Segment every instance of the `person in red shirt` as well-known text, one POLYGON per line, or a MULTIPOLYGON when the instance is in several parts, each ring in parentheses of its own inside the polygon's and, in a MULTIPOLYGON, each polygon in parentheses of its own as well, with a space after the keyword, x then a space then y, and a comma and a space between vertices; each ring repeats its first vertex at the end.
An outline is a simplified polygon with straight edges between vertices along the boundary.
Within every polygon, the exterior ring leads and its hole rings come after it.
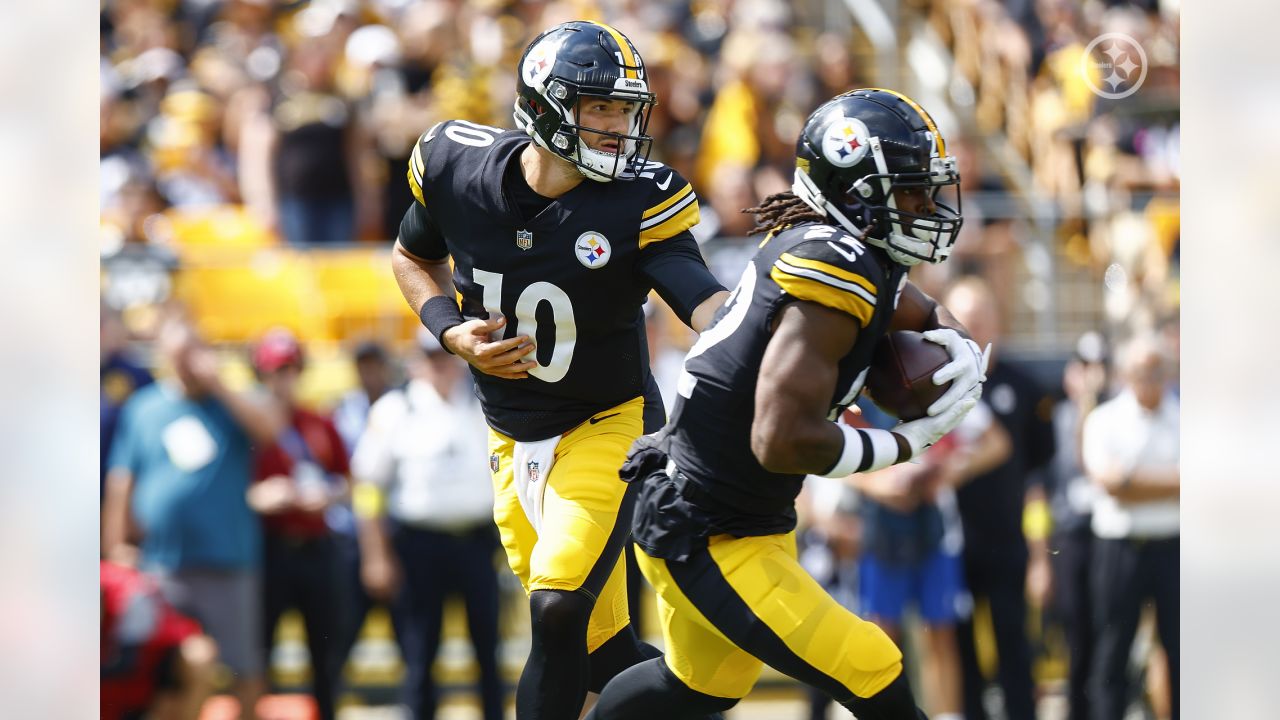
POLYGON ((300 406, 296 390, 304 363, 302 348, 295 337, 285 329, 268 331, 253 350, 252 367, 263 386, 289 413, 289 426, 274 444, 258 449, 254 484, 249 491, 249 504, 262 515, 264 526, 264 652, 269 658, 277 622, 286 609, 297 608, 303 617, 312 667, 312 693, 322 720, 333 720, 336 684, 340 668, 336 643, 341 623, 338 586, 338 552, 324 514, 349 491, 348 452, 331 420, 300 406))
POLYGON ((203 702, 213 689, 213 676, 217 655, 216 643, 202 632, 197 622, 179 613, 165 601, 156 583, 137 569, 105 561, 100 561, 101 658, 100 713, 102 720, 129 720, 146 717, 162 720, 196 720, 203 702))

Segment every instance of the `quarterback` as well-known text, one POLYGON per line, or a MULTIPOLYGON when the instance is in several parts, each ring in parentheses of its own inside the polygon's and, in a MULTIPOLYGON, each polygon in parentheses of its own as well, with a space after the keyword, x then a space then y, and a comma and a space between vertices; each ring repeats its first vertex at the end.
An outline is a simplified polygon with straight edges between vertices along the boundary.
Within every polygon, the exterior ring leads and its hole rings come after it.
POLYGON ((948 312, 906 280, 911 265, 946 260, 961 224, 956 164, 932 119, 917 103, 894 91, 864 88, 831 99, 810 116, 798 141, 793 190, 767 198, 754 212, 758 230, 769 232, 723 309, 687 355, 671 420, 660 433, 640 439, 622 471, 623 477, 639 485, 633 528, 640 568, 657 591, 667 655, 630 668, 608 684, 589 717, 601 720, 692 717, 729 708, 752 689, 765 663, 829 694, 862 720, 915 720, 922 718, 902 670, 901 653, 883 631, 838 605, 796 561, 794 502, 806 474, 842 477, 910 460, 953 428, 980 397, 987 358, 948 312), (858 429, 832 422, 860 393, 876 343, 886 332, 916 330, 947 349, 952 361, 934 373, 934 383, 953 383, 922 418, 888 430, 858 429), (955 208, 943 203, 942 192, 956 194, 955 208))
POLYGON ((469 362, 490 430, 489 459, 495 490, 495 518, 510 565, 529 593, 533 645, 517 689, 517 716, 523 720, 577 719, 588 690, 598 692, 613 675, 658 652, 640 643, 629 622, 621 550, 629 534, 631 494, 617 475, 630 444, 643 433, 659 430, 666 416, 648 367, 642 305, 652 289, 695 331, 707 326, 728 293, 708 271, 689 229, 699 222, 698 202, 690 183, 666 166, 646 160, 652 140, 645 132, 654 97, 649 91, 643 61, 631 42, 618 31, 601 23, 577 21, 556 26, 536 38, 520 58, 514 116, 518 130, 508 131, 457 120, 440 123, 422 135, 412 155, 407 177, 416 200, 406 212, 393 253, 394 274, 407 301, 445 348, 469 362))

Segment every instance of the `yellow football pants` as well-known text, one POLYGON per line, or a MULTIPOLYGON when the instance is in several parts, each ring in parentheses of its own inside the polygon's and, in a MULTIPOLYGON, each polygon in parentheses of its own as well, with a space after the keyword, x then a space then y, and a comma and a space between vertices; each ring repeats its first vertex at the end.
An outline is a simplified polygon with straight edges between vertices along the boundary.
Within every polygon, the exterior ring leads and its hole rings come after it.
POLYGON ((516 441, 490 429, 490 448, 495 494, 494 515, 509 564, 527 592, 543 589, 584 591, 596 599, 585 639, 590 653, 623 629, 629 622, 625 576, 621 551, 630 534, 629 523, 616 522, 627 486, 617 475, 631 444, 642 434, 644 398, 636 398, 599 414, 563 435, 555 449, 554 458, 541 499, 540 533, 535 527, 520 500, 513 459, 516 441))
POLYGON ((666 646, 665 660, 670 670, 691 689, 716 697, 741 698, 748 694, 758 679, 764 663, 830 694, 839 701, 876 694, 902 673, 901 652, 878 626, 865 621, 840 605, 797 563, 794 533, 782 535, 737 538, 723 534, 709 538, 707 548, 694 553, 685 563, 649 557, 638 545, 636 555, 641 570, 657 591, 659 614, 666 646))

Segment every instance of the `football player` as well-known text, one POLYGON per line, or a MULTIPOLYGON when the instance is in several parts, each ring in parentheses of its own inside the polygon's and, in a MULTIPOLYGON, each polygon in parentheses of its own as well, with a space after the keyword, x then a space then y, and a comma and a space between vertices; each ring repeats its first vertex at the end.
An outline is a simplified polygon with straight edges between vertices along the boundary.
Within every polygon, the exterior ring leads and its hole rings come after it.
POLYGON ((798 141, 793 189, 750 209, 767 236, 713 324, 687 354, 671 420, 661 433, 640 439, 623 469, 623 477, 639 485, 633 530, 639 566, 657 591, 667 655, 630 668, 609 683, 589 717, 605 720, 660 717, 669 720, 730 708, 751 690, 765 663, 829 694, 862 720, 916 720, 921 717, 903 673, 900 651, 882 630, 841 607, 796 561, 794 503, 806 473, 838 478, 911 460, 953 428, 979 399, 987 359, 952 316, 905 278, 911 265, 946 260, 961 224, 956 163, 930 116, 914 101, 894 91, 864 88, 836 97, 811 114, 798 141), (952 360, 934 374, 934 383, 951 385, 922 418, 885 430, 856 428, 832 422, 860 394, 877 340, 895 330, 916 330, 947 349, 952 360), (956 195, 953 206, 943 202, 942 192, 956 195))
POLYGON ((489 461, 495 486, 495 517, 510 565, 529 594, 533 644, 517 689, 517 717, 553 720, 578 718, 588 689, 598 692, 615 673, 658 652, 639 641, 629 623, 621 551, 629 533, 630 499, 617 473, 633 440, 660 428, 665 418, 658 389, 648 370, 642 306, 652 288, 695 331, 707 326, 728 293, 708 271, 689 229, 699 221, 698 201, 689 182, 666 166, 646 160, 652 140, 645 131, 655 98, 648 88, 644 63, 632 43, 616 29, 600 23, 576 21, 556 26, 536 38, 520 58, 514 116, 518 130, 506 131, 459 120, 440 123, 422 135, 411 157, 408 178, 415 200, 405 215, 393 253, 394 273, 406 299, 445 348, 469 362, 491 432, 489 461))

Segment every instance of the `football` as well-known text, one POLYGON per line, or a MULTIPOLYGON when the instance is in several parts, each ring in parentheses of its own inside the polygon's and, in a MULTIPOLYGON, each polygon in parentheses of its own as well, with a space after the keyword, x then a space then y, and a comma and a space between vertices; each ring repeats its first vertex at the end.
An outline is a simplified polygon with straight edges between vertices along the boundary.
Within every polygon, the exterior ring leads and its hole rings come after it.
POLYGON ((926 340, 921 333, 910 331, 898 331, 887 334, 876 346, 865 384, 866 392, 878 407, 904 421, 908 421, 924 417, 929 406, 945 393, 952 383, 934 385, 932 375, 951 360, 944 346, 926 340))

